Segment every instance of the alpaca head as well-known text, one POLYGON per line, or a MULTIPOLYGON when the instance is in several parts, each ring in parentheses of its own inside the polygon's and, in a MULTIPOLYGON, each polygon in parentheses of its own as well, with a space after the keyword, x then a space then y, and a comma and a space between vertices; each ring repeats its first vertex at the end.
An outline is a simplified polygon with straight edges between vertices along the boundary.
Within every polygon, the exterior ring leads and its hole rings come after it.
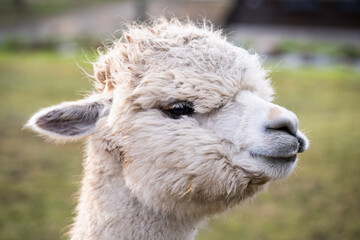
POLYGON ((116 146, 115 151, 121 151, 119 162, 126 185, 141 202, 159 211, 174 212, 179 215, 189 215, 200 216, 220 211, 235 204, 260 190, 269 181, 285 177, 293 170, 297 160, 297 154, 307 149, 308 143, 306 137, 299 131, 297 117, 291 111, 271 103, 273 92, 266 72, 262 67, 257 55, 248 52, 227 42, 220 32, 214 31, 208 26, 198 27, 190 23, 181 23, 176 20, 168 21, 161 19, 154 22, 151 26, 139 25, 130 26, 121 39, 94 63, 97 93, 84 100, 65 103, 40 111, 31 118, 28 125, 37 131, 51 138, 63 140, 75 140, 85 136, 92 138, 103 138, 105 143, 116 146))

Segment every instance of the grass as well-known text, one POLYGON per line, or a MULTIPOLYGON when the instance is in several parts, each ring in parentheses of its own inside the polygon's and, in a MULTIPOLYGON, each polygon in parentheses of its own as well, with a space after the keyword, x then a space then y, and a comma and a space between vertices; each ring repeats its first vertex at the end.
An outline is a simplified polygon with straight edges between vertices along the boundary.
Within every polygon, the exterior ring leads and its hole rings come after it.
POLYGON ((73 205, 73 195, 78 187, 77 184, 80 180, 82 151, 80 145, 54 145, 46 143, 28 131, 21 131, 22 127, 31 114, 39 108, 65 100, 75 99, 80 97, 79 91, 88 90, 90 85, 76 66, 73 59, 60 56, 49 53, 25 53, 16 55, 8 54, 0 55, 0 71, 1 75, 0 86, 0 170, 0 239, 59 239, 65 228, 70 222, 73 205))
POLYGON ((115 0, 79 0, 75 1, 71 0, 0 0, 1 9, 0 10, 0 26, 7 26, 19 22, 24 22, 24 20, 29 20, 49 16, 70 10, 79 9, 85 7, 94 6, 108 2, 115 2, 115 0))
POLYGON ((309 55, 316 54, 322 55, 330 57, 335 57, 355 59, 360 57, 360 46, 357 44, 347 44, 329 43, 309 41, 310 42, 302 41, 292 41, 288 40, 290 41, 285 41, 279 44, 275 49, 275 53, 280 54, 293 53, 309 55))
MULTIPOLYGON (((360 234, 360 192, 357 187, 360 180, 360 150, 359 146, 360 134, 359 122, 360 110, 357 105, 360 101, 360 73, 346 67, 323 68, 279 69, 272 74, 278 98, 274 101, 298 113, 301 125, 311 140, 311 148, 300 156, 299 166, 294 174, 288 179, 272 184, 266 192, 260 194, 254 199, 220 216, 212 218, 206 227, 200 230, 197 240, 234 239, 261 239, 298 240, 309 239, 318 240, 357 239, 360 234)), ((78 189, 81 172, 82 144, 53 145, 45 142, 28 131, 21 131, 22 126, 31 115, 40 108, 61 102, 80 98, 85 91, 90 90, 90 83, 83 75, 73 59, 53 53, 36 53, 0 54, 0 183, 0 238, 6 240, 28 239, 32 240, 61 239, 71 221, 74 205, 74 194, 78 189)), ((83 56, 75 59, 81 63, 83 56)))

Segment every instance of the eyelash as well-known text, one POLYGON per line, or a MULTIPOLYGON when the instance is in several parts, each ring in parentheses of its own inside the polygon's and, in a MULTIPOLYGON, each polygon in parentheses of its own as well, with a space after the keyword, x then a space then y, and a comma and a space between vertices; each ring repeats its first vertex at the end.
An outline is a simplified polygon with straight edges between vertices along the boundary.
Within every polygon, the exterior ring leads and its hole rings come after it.
POLYGON ((176 102, 178 103, 174 103, 163 108, 162 110, 165 114, 174 119, 178 119, 182 116, 187 115, 185 116, 190 116, 194 113, 193 104, 189 102, 176 102))

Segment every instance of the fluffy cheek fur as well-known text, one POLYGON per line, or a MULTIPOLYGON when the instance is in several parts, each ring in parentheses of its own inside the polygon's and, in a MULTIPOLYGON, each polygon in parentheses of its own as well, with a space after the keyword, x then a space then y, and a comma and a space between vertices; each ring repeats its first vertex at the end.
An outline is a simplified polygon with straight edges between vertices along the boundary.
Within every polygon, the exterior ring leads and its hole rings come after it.
POLYGON ((158 110, 150 110, 130 116, 126 114, 130 119, 123 119, 116 124, 117 130, 121 132, 123 137, 124 173, 126 184, 137 197, 147 205, 162 212, 170 212, 182 215, 201 216, 221 211, 230 206, 255 193, 264 182, 260 184, 254 182, 254 177, 237 166, 233 166, 220 140, 207 130, 200 127, 195 119, 187 117, 176 120, 167 118, 158 110))

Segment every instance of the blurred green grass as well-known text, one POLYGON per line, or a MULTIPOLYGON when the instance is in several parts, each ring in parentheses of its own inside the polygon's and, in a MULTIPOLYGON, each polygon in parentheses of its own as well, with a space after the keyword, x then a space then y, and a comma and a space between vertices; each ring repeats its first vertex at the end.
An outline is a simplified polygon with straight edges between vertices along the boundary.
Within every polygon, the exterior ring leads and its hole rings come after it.
POLYGON ((349 44, 329 43, 310 41, 294 41, 288 40, 280 43, 274 48, 274 53, 279 54, 294 53, 304 55, 309 55, 316 54, 331 57, 338 57, 342 58, 355 59, 360 57, 360 46, 353 44, 354 45, 349 44))
MULTIPOLYGON (((311 140, 311 147, 307 152, 301 155, 299 165, 295 173, 290 178, 272 184, 267 191, 258 195, 253 199, 221 216, 212 218, 207 225, 200 230, 197 240, 234 239, 275 239, 284 240, 309 239, 320 240, 357 239, 360 235, 360 193, 358 186, 360 179, 360 150, 359 146, 360 134, 359 122, 360 116, 360 72, 344 67, 323 68, 274 69, 272 76, 278 98, 274 101, 296 112, 300 120, 301 125, 311 140)), ((61 239, 71 221, 75 204, 74 195, 78 189, 81 172, 82 146, 78 144, 55 145, 45 142, 29 131, 21 131, 22 127, 31 114, 41 108, 67 100, 79 99, 90 88, 90 84, 76 65, 74 59, 59 54, 42 52, 4 53, 0 54, 0 198, 0 239, 9 240, 27 239, 32 240, 61 239)), ((75 58, 83 67, 84 54, 75 58)))
POLYGON ((79 0, 75 1, 71 0, 0 0, 0 26, 8 26, 12 24, 26 20, 37 19, 37 18, 49 16, 70 10, 78 9, 84 6, 96 6, 100 4, 108 3, 117 1, 118 2, 123 0, 79 0))
MULTIPOLYGON (((40 53, 28 52, 15 54, 0 54, 0 71, 1 75, 0 86, 0 179, 0 239, 35 239, 39 240, 46 239, 59 239, 66 227, 71 221, 74 204, 73 197, 79 182, 81 170, 82 149, 79 144, 57 145, 46 143, 29 131, 21 131, 22 127, 31 114, 38 109, 61 101, 79 98, 85 90, 89 90, 90 84, 76 65, 74 59, 51 53, 40 53)), ((79 59, 79 64, 83 60, 79 59)))

